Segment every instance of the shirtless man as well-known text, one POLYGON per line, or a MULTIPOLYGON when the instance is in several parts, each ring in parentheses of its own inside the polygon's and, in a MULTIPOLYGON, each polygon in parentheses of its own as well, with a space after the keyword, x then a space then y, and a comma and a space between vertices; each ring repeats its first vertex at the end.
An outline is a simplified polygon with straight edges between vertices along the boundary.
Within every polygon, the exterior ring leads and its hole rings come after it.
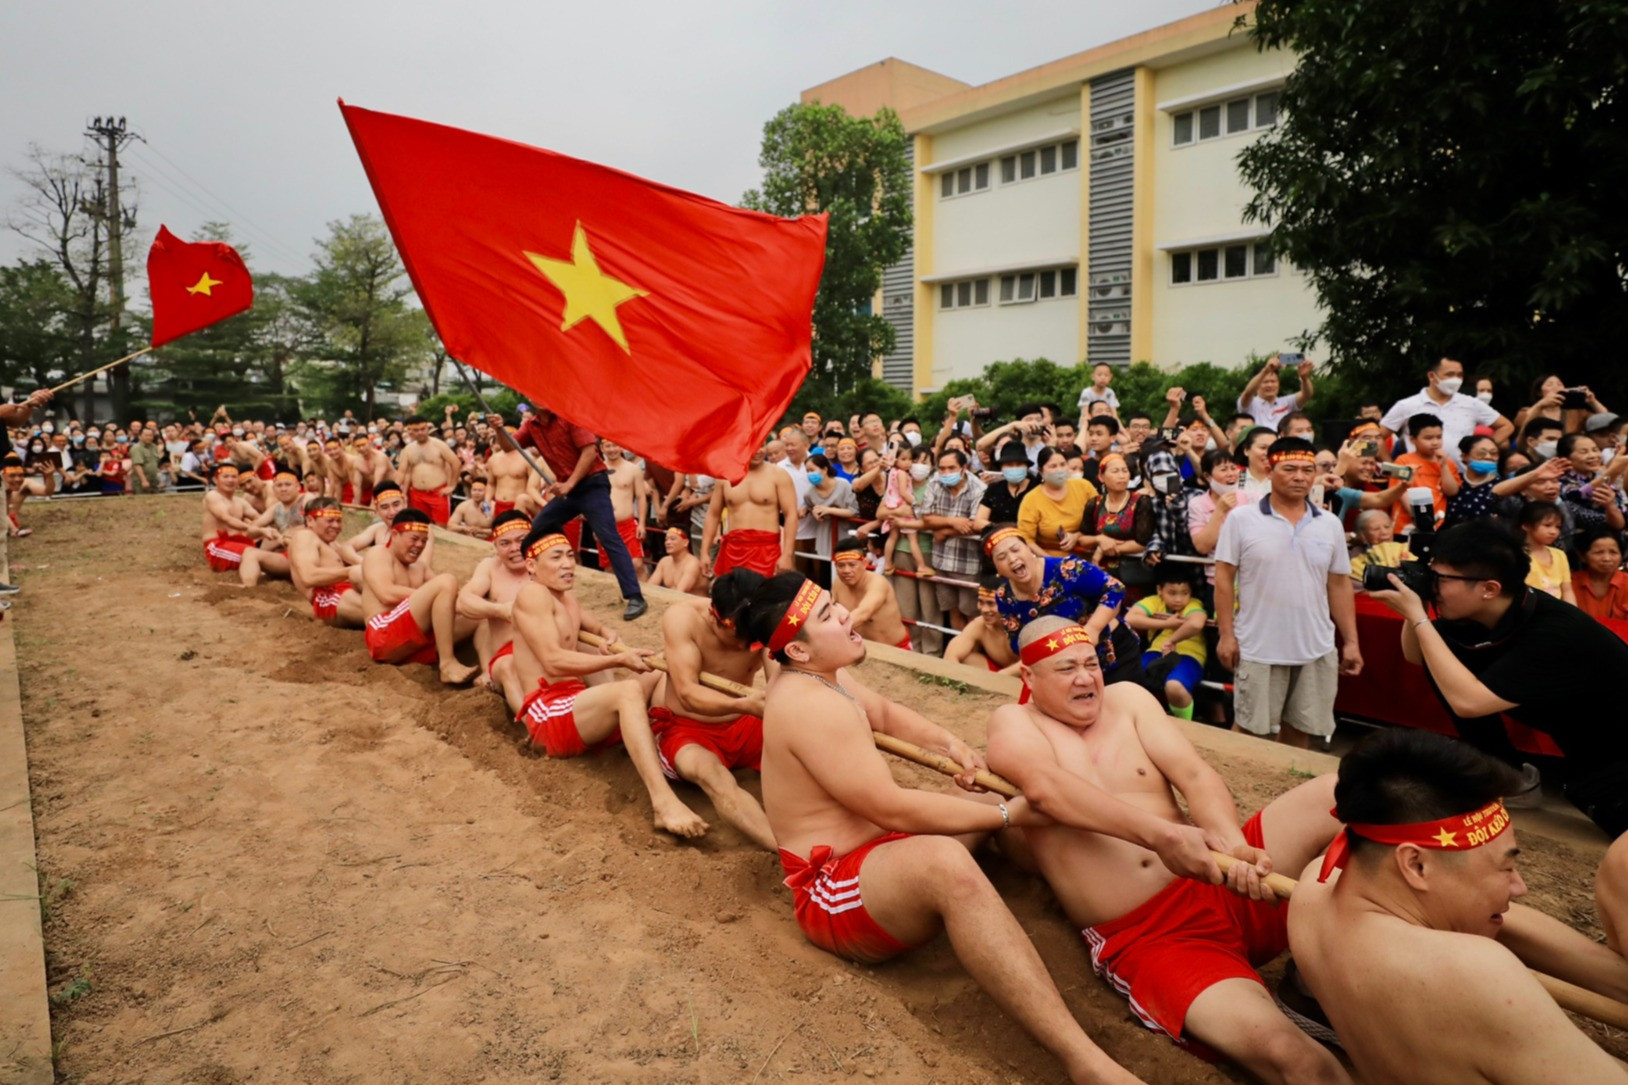
POLYGON ((584 630, 615 644, 615 635, 596 619, 583 612, 573 592, 576 554, 562 533, 537 533, 534 528, 523 544, 530 580, 519 590, 512 607, 515 670, 522 689, 528 692, 516 719, 551 758, 569 758, 623 743, 651 800, 655 827, 686 838, 704 835, 708 824, 680 802, 662 771, 647 712, 647 690, 637 679, 587 681, 619 666, 640 674, 651 672, 646 651, 583 651, 577 635, 584 630))
POLYGON ((983 761, 964 742, 914 712, 871 691, 845 670, 865 659, 865 642, 852 627, 846 610, 798 573, 781 573, 761 586, 737 624, 751 641, 764 643, 780 669, 766 691, 762 769, 764 807, 791 890, 798 924, 812 943, 843 958, 865 963, 881 962, 946 932, 960 961, 994 1001, 1062 1062, 1073 1082, 1136 1082, 1089 1039, 1069 1011, 1034 947, 970 854, 970 849, 990 831, 1044 822, 1023 798, 993 805, 899 787, 873 740, 872 729, 945 753, 967 770, 956 781, 967 788, 983 761))
POLYGON ((1316 778, 1285 794, 1241 826, 1229 789, 1147 691, 1131 682, 1105 686, 1093 636, 1068 619, 1048 615, 1031 621, 1020 634, 1022 674, 1033 695, 1029 704, 1002 706, 989 719, 990 768, 1012 780, 1051 823, 1022 833, 1071 922, 1081 929, 1095 970, 1126 996, 1145 1027, 1220 1053, 1268 1083, 1349 1085, 1349 1077, 1331 1054, 1299 1029, 1279 1010, 1255 970, 1287 948, 1285 913, 1261 880, 1276 865, 1298 871, 1330 842, 1339 826, 1328 814, 1333 798, 1333 775, 1316 778), (1210 849, 1242 859, 1223 877, 1210 849), (1191 812, 1191 824, 1175 802, 1178 789, 1191 812))
POLYGON ((311 602, 314 617, 328 625, 343 628, 361 628, 366 620, 362 594, 355 590, 360 581, 360 567, 347 562, 335 545, 343 524, 343 511, 336 498, 314 497, 307 500, 304 512, 308 530, 298 531, 288 541, 288 557, 293 585, 311 602))
POLYGON ((446 525, 449 530, 483 539, 490 538, 494 523, 495 510, 493 504, 487 500, 487 484, 480 480, 472 480, 469 484, 468 499, 460 503, 450 516, 446 525))
POLYGON ((377 449, 364 433, 352 439, 352 457, 359 475, 360 491, 357 497, 357 504, 372 505, 375 487, 387 478, 391 469, 390 461, 377 449))
POLYGON ((984 667, 991 672, 1017 675, 1021 664, 1018 655, 1011 649, 1009 637, 1001 621, 996 594, 1002 581, 999 576, 988 576, 981 579, 977 597, 979 613, 946 646, 944 658, 949 661, 984 667))
POLYGON ((357 465, 341 440, 336 437, 329 437, 324 444, 321 467, 325 480, 324 494, 338 499, 344 504, 355 504, 357 500, 357 483, 359 472, 357 465))
MULTIPOLYGON (((610 440, 600 438, 601 453, 605 461, 611 484, 610 495, 618 532, 632 559, 638 578, 642 581, 648 577, 643 544, 643 528, 648 512, 649 492, 643 471, 625 456, 622 448, 610 440)), ((610 568, 609 557, 602 546, 599 551, 599 565, 602 570, 610 568)))
MULTIPOLYGON (((1537 1085, 1551 1082, 1628 1083, 1628 1068, 1605 1053, 1570 1021, 1506 944, 1535 913, 1511 902, 1527 890, 1516 867, 1517 843, 1501 798, 1518 787, 1511 770, 1464 744, 1422 731, 1389 728, 1365 739, 1342 759, 1335 796, 1346 834, 1299 881, 1289 919, 1290 940, 1299 970, 1338 1033, 1357 1072, 1372 1085, 1537 1085)), ((1611 951, 1571 930, 1578 960, 1611 951)))
MULTIPOLYGON (((361 551, 374 546, 388 543, 390 539, 390 528, 396 516, 408 506, 400 488, 394 481, 386 480, 376 485, 373 508, 379 519, 354 536, 345 544, 340 544, 340 551, 349 561, 354 554, 359 563, 361 551)), ((418 564, 429 569, 433 559, 433 532, 428 537, 418 564)))
POLYGON ((704 571, 699 560, 689 550, 687 533, 679 527, 668 527, 662 535, 666 554, 658 563, 648 583, 653 586, 664 587, 691 594, 705 596, 704 571))
POLYGON ((518 714, 527 693, 515 673, 513 650, 512 607, 518 592, 530 578, 521 544, 530 529, 530 518, 517 509, 509 509, 493 521, 492 538, 494 554, 482 560, 457 596, 457 610, 462 617, 479 622, 475 642, 484 673, 476 683, 495 689, 504 696, 512 712, 518 714))
POLYGON ((286 576, 287 558, 258 551, 254 540, 275 534, 275 528, 256 526, 257 514, 250 503, 238 492, 239 470, 234 464, 227 462, 217 467, 214 476, 215 488, 205 494, 202 523, 202 539, 208 564, 216 572, 238 572, 242 586, 252 587, 256 584, 263 563, 273 568, 280 563, 286 576))
POLYGON ((436 574, 418 561, 430 533, 430 516, 417 509, 402 509, 390 524, 390 538, 384 545, 370 548, 362 559, 361 574, 366 625, 365 640, 370 655, 376 662, 399 665, 407 662, 438 665, 441 682, 451 685, 467 682, 478 674, 480 669, 459 663, 454 654, 455 643, 473 631, 473 623, 462 624, 454 611, 459 582, 450 574, 436 574))
POLYGON ((532 517, 542 508, 542 477, 534 470, 516 444, 512 433, 504 424, 500 415, 494 414, 486 416, 492 431, 495 448, 486 465, 495 516, 513 507, 532 517))
POLYGON ((709 601, 680 602, 668 607, 662 618, 663 653, 668 673, 657 685, 649 717, 664 773, 671 779, 684 779, 702 787, 721 816, 759 846, 774 852, 775 840, 759 802, 739 786, 731 770, 761 768, 763 692, 756 689, 744 698, 702 684, 703 671, 751 688, 764 664, 761 649, 754 650, 736 631, 738 618, 763 578, 748 570, 734 570, 714 580, 709 601))
POLYGON ((713 487, 703 530, 701 553, 703 562, 710 568, 709 576, 720 576, 734 568, 743 567, 767 577, 793 568, 797 519, 795 489, 788 473, 766 461, 762 447, 753 450, 745 478, 738 485, 719 478, 713 487), (729 526, 713 563, 707 560, 727 510, 729 526))
POLYGON ((409 507, 425 511, 436 525, 446 526, 450 512, 448 498, 460 476, 463 464, 445 441, 431 435, 431 424, 421 416, 415 415, 406 420, 409 441, 401 450, 397 471, 397 480, 406 493, 409 507))
POLYGON ((835 574, 831 590, 834 601, 848 610, 851 623, 865 640, 893 645, 905 651, 913 651, 910 635, 903 623, 893 587, 887 579, 865 568, 865 543, 852 537, 837 544, 833 556, 835 574))
POLYGON ((303 507, 308 495, 301 492, 299 476, 289 468, 280 464, 276 468, 271 483, 273 500, 256 521, 257 526, 274 528, 278 535, 270 549, 285 549, 288 540, 295 530, 304 526, 303 507))

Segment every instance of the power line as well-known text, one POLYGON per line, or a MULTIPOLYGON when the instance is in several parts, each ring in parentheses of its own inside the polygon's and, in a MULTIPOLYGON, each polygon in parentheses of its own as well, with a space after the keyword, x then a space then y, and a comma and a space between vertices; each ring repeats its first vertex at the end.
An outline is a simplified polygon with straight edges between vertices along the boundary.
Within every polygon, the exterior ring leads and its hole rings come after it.
MULTIPOLYGON (((221 207, 230 212, 233 220, 241 223, 264 239, 266 243, 281 250, 285 256, 292 254, 292 250, 284 246, 276 236, 214 192, 144 137, 137 136, 144 150, 149 150, 170 166, 197 189, 221 207)), ((309 258, 295 255, 294 258, 302 262, 309 258)))
POLYGON ((143 165, 149 179, 207 220, 224 218, 243 228, 253 244, 264 247, 268 254, 300 266, 307 263, 309 258, 301 256, 254 223, 239 216, 235 210, 217 197, 213 198, 214 206, 210 206, 208 197, 201 191, 195 190, 143 154, 135 153, 131 155, 143 165))

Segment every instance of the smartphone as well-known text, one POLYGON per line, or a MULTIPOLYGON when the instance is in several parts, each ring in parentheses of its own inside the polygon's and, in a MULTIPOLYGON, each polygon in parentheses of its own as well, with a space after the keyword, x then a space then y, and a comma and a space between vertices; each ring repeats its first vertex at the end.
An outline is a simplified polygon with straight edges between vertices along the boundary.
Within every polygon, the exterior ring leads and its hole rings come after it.
POLYGON ((978 407, 972 409, 969 413, 971 418, 982 420, 990 419, 995 413, 993 408, 983 407, 978 407))
POLYGON ((1377 440, 1370 439, 1363 442, 1357 446, 1356 452, 1359 457, 1377 457, 1379 450, 1379 446, 1377 440))
POLYGON ((1287 353, 1279 352, 1278 358, 1282 366, 1289 368, 1295 368, 1304 361, 1304 353, 1287 353))
POLYGON ((1411 481, 1415 470, 1410 466, 1399 465, 1391 463, 1379 463, 1376 467, 1381 473, 1401 481, 1411 481))
POLYGON ((1580 388, 1569 388, 1564 390, 1561 408, 1571 410, 1587 410, 1590 405, 1586 391, 1580 388))

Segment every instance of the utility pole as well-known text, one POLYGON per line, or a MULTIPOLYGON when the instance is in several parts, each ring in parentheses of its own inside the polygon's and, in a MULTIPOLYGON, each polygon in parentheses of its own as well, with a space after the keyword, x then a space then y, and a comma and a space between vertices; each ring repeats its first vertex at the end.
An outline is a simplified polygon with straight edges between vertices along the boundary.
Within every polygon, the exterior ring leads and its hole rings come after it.
MULTIPOLYGON (((123 347, 117 340, 124 309, 122 242, 124 231, 134 227, 134 214, 126 212, 120 201, 118 154, 123 145, 136 135, 127 130, 126 117, 97 116, 87 127, 86 134, 94 139, 105 156, 107 175, 107 200, 100 211, 107 231, 109 249, 110 339, 115 350, 123 347)), ((129 367, 119 367, 109 374, 108 379, 114 418, 123 419, 129 400, 129 367)))

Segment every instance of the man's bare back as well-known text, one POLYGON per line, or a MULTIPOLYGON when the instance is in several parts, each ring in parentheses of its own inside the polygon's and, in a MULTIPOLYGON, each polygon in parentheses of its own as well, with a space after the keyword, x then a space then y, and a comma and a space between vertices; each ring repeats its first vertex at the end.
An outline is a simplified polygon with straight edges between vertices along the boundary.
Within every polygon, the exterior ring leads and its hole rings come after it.
POLYGON ((851 612, 855 626, 866 640, 896 646, 903 644, 908 636, 892 585, 883 577, 860 567, 855 583, 850 585, 840 573, 832 579, 832 594, 836 601, 851 612))
MULTIPOLYGON (((708 603, 698 600, 694 602, 674 602, 662 617, 663 642, 670 645, 680 639, 699 652, 699 672, 708 673, 753 688, 758 673, 763 669, 762 654, 748 649, 733 637, 727 639, 709 625, 706 615, 708 603)), ((706 705, 686 701, 677 682, 663 682, 662 704, 676 715, 707 723, 727 723, 739 717, 740 711, 709 711, 706 705)), ((762 704, 752 705, 761 712, 762 704)))

